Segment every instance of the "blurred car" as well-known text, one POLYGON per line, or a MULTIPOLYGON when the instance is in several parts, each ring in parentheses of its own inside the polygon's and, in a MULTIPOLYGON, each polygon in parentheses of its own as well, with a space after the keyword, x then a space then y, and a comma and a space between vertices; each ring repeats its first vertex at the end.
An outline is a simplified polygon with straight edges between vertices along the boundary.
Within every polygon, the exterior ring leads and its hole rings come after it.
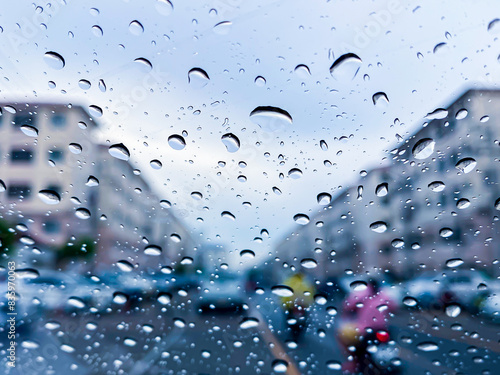
POLYGON ((199 313, 208 313, 241 312, 245 310, 245 297, 243 289, 238 278, 230 276, 226 276, 213 280, 207 280, 207 282, 202 284, 202 291, 197 306, 199 313))
POLYGON ((441 298, 442 288, 441 280, 442 276, 436 273, 424 273, 407 282, 405 288, 405 296, 414 298, 418 302, 418 306, 425 308, 440 308, 442 304, 441 298))
POLYGON ((489 282, 482 274, 476 271, 468 270, 462 270, 449 273, 443 278, 442 300, 445 305, 455 303, 473 313, 477 312, 479 308, 479 304, 484 297, 489 294, 488 286, 489 282))

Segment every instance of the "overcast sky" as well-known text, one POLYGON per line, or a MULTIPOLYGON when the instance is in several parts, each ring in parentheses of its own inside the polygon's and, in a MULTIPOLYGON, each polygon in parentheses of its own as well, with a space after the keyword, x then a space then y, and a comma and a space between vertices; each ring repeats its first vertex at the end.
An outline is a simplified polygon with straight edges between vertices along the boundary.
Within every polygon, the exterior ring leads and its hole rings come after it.
POLYGON ((138 1, 52 1, 50 8, 45 1, 35 5, 23 1, 3 8, 0 16, 1 94, 2 100, 35 100, 101 106, 101 141, 122 142, 131 150, 131 162, 140 168, 161 199, 168 199, 177 213, 201 240, 227 244, 227 250, 238 254, 241 249, 251 249, 263 257, 271 251, 273 245, 296 227, 293 217, 298 213, 311 215, 318 210, 317 195, 323 191, 334 195, 358 177, 360 171, 381 165, 390 150, 422 125, 425 114, 449 103, 469 87, 496 87, 499 76, 500 22, 487 26, 500 15, 499 1, 421 1, 412 5, 396 1, 252 1, 230 0, 204 1, 138 1), (290 114, 291 120, 278 116, 270 127, 248 115, 259 106, 277 107, 290 114), (231 132, 241 141, 239 151, 229 152, 220 137, 231 132), (177 151, 168 144, 168 137, 184 132, 186 147, 177 151), (56 69, 43 56, 54 51, 66 60, 63 69, 56 69), (360 60, 352 58, 331 73, 330 68, 341 55, 353 52, 360 60), (374 105, 372 96, 382 91, 390 102, 374 105), (188 82, 188 73, 193 67, 205 70, 208 80, 195 73, 188 82), (271 235, 261 243, 254 241, 264 227, 271 235), (303 174, 297 180, 287 175, 292 168, 299 168, 303 174), (155 171, 148 162, 153 159, 161 160, 163 167, 155 171), (81 89, 79 80, 89 80, 92 87, 81 89), (220 215, 224 210, 233 213, 235 220, 220 215), (195 200, 190 193, 201 192, 202 200, 195 200), (325 140, 329 150, 321 150, 320 140, 325 140), (106 85, 105 92, 98 87, 101 79, 106 85), (277 196, 272 187, 278 187, 282 194, 277 196))

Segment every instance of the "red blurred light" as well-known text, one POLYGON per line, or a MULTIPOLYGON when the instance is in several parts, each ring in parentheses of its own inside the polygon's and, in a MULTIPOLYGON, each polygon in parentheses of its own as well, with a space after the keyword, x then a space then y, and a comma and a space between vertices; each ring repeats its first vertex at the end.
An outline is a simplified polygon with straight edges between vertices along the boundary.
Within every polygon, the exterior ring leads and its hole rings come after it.
POLYGON ((376 339, 377 337, 378 341, 384 343, 389 341, 390 337, 389 338, 389 333, 385 331, 378 331, 376 334, 376 339))

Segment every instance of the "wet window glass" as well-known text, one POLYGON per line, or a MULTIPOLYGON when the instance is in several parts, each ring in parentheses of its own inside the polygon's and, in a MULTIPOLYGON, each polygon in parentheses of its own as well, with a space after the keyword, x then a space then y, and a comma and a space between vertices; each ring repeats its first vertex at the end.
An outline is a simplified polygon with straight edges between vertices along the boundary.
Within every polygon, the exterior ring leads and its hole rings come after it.
POLYGON ((116 0, 100 1, 51 0, 4 4, 0 18, 0 374, 25 375, 321 374, 497 374, 500 363, 500 4, 496 1, 369 1, 116 0))

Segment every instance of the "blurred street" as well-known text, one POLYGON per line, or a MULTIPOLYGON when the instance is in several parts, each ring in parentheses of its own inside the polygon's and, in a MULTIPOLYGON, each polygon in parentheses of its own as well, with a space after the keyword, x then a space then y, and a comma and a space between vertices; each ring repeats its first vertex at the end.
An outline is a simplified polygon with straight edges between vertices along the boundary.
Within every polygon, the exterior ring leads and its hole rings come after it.
MULTIPOLYGON (((324 305, 314 305, 305 334, 297 343, 291 341, 281 309, 274 298, 265 294, 251 296, 248 301, 249 309, 242 313, 199 314, 193 302, 198 291, 186 297, 174 296, 170 304, 164 307, 155 301, 142 302, 122 311, 118 309, 97 319, 92 313, 81 313, 71 316, 67 314, 50 314, 33 325, 30 331, 21 333, 18 366, 10 374, 196 374, 252 374, 259 373, 316 374, 341 373, 340 364, 344 359, 335 338, 336 315, 331 307, 338 307, 339 301, 330 301, 324 305), (258 319, 258 325, 252 318, 258 319)), ((405 309, 397 312, 391 322, 391 333, 400 347, 404 374, 495 374, 494 369, 499 365, 500 337, 498 326, 482 321, 464 312, 454 319, 439 311, 432 312, 410 311, 405 309)))

